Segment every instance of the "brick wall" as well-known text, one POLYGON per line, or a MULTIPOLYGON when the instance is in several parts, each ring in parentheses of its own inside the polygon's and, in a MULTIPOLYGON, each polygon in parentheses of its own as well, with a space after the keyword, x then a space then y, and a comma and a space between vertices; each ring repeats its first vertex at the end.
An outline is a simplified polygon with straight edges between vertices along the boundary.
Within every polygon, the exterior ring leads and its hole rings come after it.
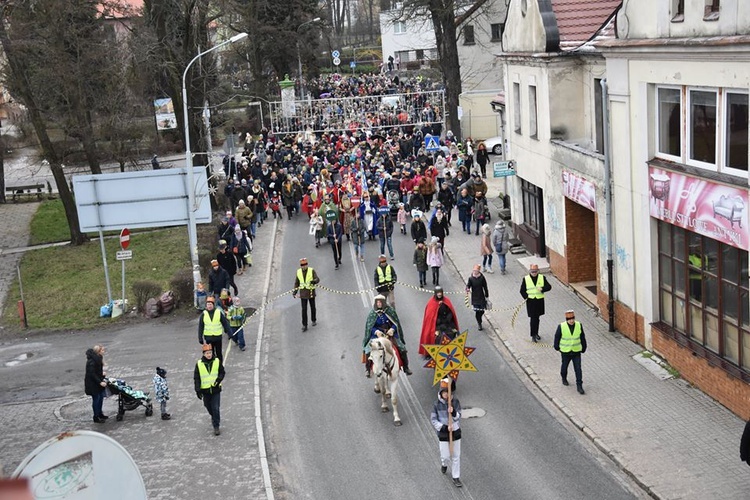
MULTIPOLYGON (((636 313, 622 303, 614 301, 615 329, 626 337, 642 346, 645 345, 644 321, 643 316, 636 313)), ((609 322, 608 302, 609 298, 608 294, 599 289, 597 295, 597 303, 602 318, 607 322, 609 322)))
POLYGON ((725 406, 744 420, 750 419, 750 385, 731 376, 720 368, 711 366, 706 359, 693 354, 691 350, 678 344, 672 339, 657 329, 652 327, 653 345, 654 351, 662 357, 673 367, 680 372, 682 377, 725 406))
POLYGON ((565 223, 567 244, 565 248, 567 263, 567 275, 569 284, 597 280, 597 231, 595 214, 577 203, 565 198, 565 223))
POLYGON ((562 282, 566 284, 570 283, 568 276, 568 265, 564 256, 559 254, 548 247, 547 252, 549 260, 551 272, 562 282))

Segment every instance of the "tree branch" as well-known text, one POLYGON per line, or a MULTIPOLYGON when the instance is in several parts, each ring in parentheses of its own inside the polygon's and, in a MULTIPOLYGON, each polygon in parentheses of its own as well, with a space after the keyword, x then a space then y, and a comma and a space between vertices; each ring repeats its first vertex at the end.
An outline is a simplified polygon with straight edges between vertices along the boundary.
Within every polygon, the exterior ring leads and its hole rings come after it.
POLYGON ((486 0, 477 0, 465 13, 457 17, 455 21, 455 26, 458 27, 463 23, 481 7, 488 1, 486 0))

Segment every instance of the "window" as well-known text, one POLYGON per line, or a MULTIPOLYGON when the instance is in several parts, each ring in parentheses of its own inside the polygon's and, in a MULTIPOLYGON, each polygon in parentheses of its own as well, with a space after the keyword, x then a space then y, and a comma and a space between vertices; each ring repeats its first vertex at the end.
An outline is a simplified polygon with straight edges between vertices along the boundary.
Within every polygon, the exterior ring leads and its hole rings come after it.
POLYGON ((504 30, 504 23, 495 23, 490 25, 491 31, 491 40, 489 41, 496 42, 501 41, 504 30))
POLYGON ((523 204, 524 222, 529 227, 538 232, 541 220, 540 215, 540 204, 542 193, 542 189, 525 180, 521 179, 522 199, 523 204))
POLYGON ((704 21, 716 21, 719 19, 720 7, 720 0, 706 0, 704 12, 704 21))
POLYGON ((659 258, 658 263, 660 321, 668 325, 694 345, 699 346, 746 371, 750 371, 750 302, 750 292, 748 278, 748 252, 733 247, 659 220, 658 229, 659 258))
POLYGON ((537 112, 537 103, 536 86, 531 85, 528 87, 529 91, 529 133, 530 137, 534 139, 538 139, 538 127, 537 120, 538 122, 537 112))
POLYGON ((594 97, 595 139, 595 150, 599 153, 604 153, 604 134, 605 132, 603 118, 603 95, 601 83, 603 79, 594 79, 594 97))
POLYGON ((402 34, 406 33, 406 25, 404 21, 394 21, 393 25, 394 29, 394 34, 402 34))
POLYGON ((464 45, 471 45, 475 44, 474 27, 473 25, 467 25, 463 27, 464 45))
POLYGON ((671 22, 684 22, 684 0, 672 0, 672 17, 671 22))
POLYGON ((657 152, 676 157, 680 157, 682 152, 681 137, 681 125, 682 121, 681 110, 681 89, 659 88, 657 91, 657 99, 658 103, 657 107, 658 139, 657 152))
POLYGON ((748 94, 732 92, 726 92, 725 104, 724 148, 726 155, 724 166, 747 173, 748 169, 748 94))
POLYGON ((521 110, 520 87, 520 83, 513 83, 514 115, 514 122, 513 124, 515 133, 521 134, 521 110))
POLYGON ((688 145, 689 151, 688 160, 709 164, 716 164, 717 141, 717 93, 714 91, 690 90, 688 94, 689 98, 689 108, 688 145))
POLYGON ((424 50, 422 49, 418 49, 415 51, 416 55, 416 60, 421 61, 425 58, 424 50))

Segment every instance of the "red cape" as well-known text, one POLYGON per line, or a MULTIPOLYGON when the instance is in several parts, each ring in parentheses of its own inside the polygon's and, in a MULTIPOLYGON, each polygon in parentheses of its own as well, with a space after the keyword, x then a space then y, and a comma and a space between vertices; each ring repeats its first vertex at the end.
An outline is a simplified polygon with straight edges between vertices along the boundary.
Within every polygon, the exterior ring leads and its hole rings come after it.
MULTIPOLYGON (((439 303, 433 295, 428 301, 425 307, 425 309, 419 344, 419 355, 427 355, 427 351, 421 346, 424 344, 435 344, 435 336, 437 316, 439 307, 439 303)), ((457 330, 458 328, 458 322, 455 310, 449 298, 444 294, 443 301, 449 308, 452 312, 457 330)))

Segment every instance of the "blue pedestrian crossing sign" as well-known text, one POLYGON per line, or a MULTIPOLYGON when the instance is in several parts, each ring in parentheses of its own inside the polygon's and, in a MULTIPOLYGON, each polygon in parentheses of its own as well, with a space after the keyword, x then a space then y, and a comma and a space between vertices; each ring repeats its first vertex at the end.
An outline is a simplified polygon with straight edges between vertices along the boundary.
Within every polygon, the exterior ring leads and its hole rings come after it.
POLYGON ((334 50, 331 55, 332 55, 333 58, 337 58, 340 57, 340 52, 338 50, 334 50))
POLYGON ((438 137, 427 134, 424 139, 425 150, 429 152, 438 151, 440 148, 438 137))

